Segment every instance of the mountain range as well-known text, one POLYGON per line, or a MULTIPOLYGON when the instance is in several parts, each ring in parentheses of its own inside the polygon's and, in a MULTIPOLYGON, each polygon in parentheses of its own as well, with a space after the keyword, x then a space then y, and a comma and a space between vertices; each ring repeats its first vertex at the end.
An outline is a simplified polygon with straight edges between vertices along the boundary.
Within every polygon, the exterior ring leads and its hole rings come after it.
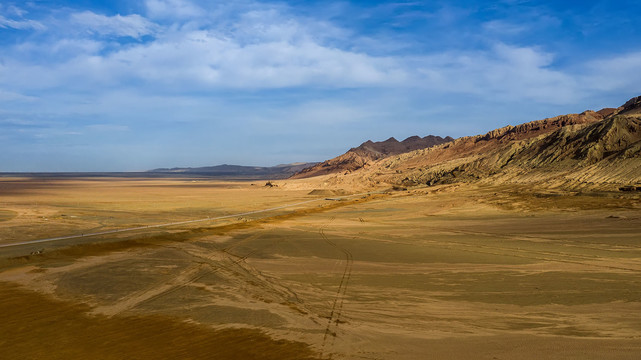
POLYGON ((292 176, 292 178, 305 178, 322 175, 355 171, 363 167, 370 162, 390 156, 405 153, 414 150, 427 148, 454 140, 454 139, 448 136, 444 138, 437 136, 429 135, 422 138, 418 136, 412 136, 400 142, 393 137, 384 141, 376 142, 369 140, 339 156, 306 168, 292 176))
POLYGON ((302 162, 300 163, 283 164, 269 167, 230 165, 226 164, 214 166, 198 167, 194 168, 190 167, 182 168, 178 167, 172 168, 160 168, 148 171, 148 174, 178 176, 198 176, 228 178, 244 178, 251 179, 258 178, 263 179, 267 178, 274 179, 284 179, 304 169, 315 165, 317 163, 306 163, 302 162))
POLYGON ((381 143, 367 142, 335 158, 302 170, 292 177, 297 178, 331 174, 325 181, 329 184, 350 183, 364 188, 388 185, 405 186, 431 185, 464 182, 493 184, 502 183, 515 183, 550 187, 611 189, 641 182, 641 96, 630 99, 621 107, 559 116, 496 129, 482 135, 470 136, 457 139, 433 137, 441 143, 405 151, 399 145, 413 138, 397 143, 393 138, 381 143), (373 143, 377 151, 370 151, 373 143))

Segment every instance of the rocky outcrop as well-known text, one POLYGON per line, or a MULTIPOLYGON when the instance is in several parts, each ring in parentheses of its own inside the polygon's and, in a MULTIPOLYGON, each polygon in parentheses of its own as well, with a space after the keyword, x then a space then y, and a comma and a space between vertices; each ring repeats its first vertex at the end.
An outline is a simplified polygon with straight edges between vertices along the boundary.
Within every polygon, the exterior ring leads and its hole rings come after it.
POLYGON ((640 96, 632 98, 623 105, 621 110, 619 113, 623 115, 624 114, 632 115, 635 114, 641 114, 641 96, 640 96))

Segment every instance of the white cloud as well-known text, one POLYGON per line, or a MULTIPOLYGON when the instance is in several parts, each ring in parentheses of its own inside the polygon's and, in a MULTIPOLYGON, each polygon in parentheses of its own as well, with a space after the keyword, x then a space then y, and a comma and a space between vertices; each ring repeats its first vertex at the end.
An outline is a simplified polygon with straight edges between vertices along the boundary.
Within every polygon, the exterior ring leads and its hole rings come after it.
POLYGON ((158 18, 163 19, 168 18, 173 19, 175 18, 182 19, 201 16, 205 14, 204 10, 198 6, 186 0, 147 0, 145 3, 147 8, 148 14, 151 18, 158 18))
POLYGON ((522 23, 515 23, 504 20, 497 20, 499 19, 486 22, 482 24, 483 29, 491 33, 494 33, 500 35, 510 35, 519 34, 527 30, 528 30, 528 26, 522 23))
POLYGON ((637 51, 624 54, 603 59, 595 60, 588 62, 585 67, 585 70, 588 74, 584 80, 584 86, 594 90, 610 92, 611 91, 622 90, 638 94, 640 92, 639 85, 641 82, 641 51, 637 51))
MULTIPOLYGON (((6 12, 9 14, 15 15, 19 17, 22 17, 28 13, 27 11, 18 7, 14 5, 10 5, 6 7, 6 12)), ((1 4, 0 6, 0 10, 4 9, 3 8, 1 4)))
POLYGON ((10 125, 24 127, 32 127, 39 126, 42 125, 32 120, 27 120, 20 118, 0 118, 0 124, 5 125, 10 125))
POLYGON ((31 29, 36 30, 44 30, 47 28, 43 24, 37 21, 28 19, 13 20, 0 15, 0 28, 12 28, 18 30, 27 30, 31 29))
MULTIPOLYGON (((11 64, 12 69, 4 73, 8 82, 29 89, 43 89, 57 87, 90 91, 107 86, 135 86, 150 92, 171 93, 225 89, 249 90, 306 87, 317 88, 412 88, 435 93, 471 94, 496 100, 505 100, 525 98, 546 103, 571 102, 590 89, 582 87, 566 72, 552 69, 553 56, 536 48, 511 46, 499 44, 488 50, 468 52, 450 52, 413 58, 381 57, 330 47, 306 38, 289 41, 276 38, 247 44, 232 37, 226 37, 214 31, 196 31, 165 33, 151 43, 133 45, 106 55, 79 52, 74 58, 54 66, 31 66, 23 64, 11 64)), ((51 44, 53 49, 61 44, 51 44)))
MULTIPOLYGON (((64 37, 47 43, 24 43, 14 48, 27 57, 38 52, 53 59, 50 54, 58 54, 60 60, 38 65, 20 61, 9 62, 8 80, 17 86, 29 89, 43 89, 59 87, 81 90, 83 86, 89 89, 135 82, 163 91, 213 90, 218 89, 264 89, 308 86, 315 87, 348 87, 381 86, 403 83, 408 75, 396 59, 374 56, 329 45, 327 39, 346 34, 327 22, 292 16, 279 6, 271 7, 252 3, 241 5, 222 5, 211 11, 211 23, 205 22, 195 28, 175 20, 161 30, 158 25, 138 15, 120 16, 106 16, 87 11, 73 14, 69 17, 76 26, 96 34, 136 37, 155 33, 156 39, 147 43, 122 46, 95 38, 64 37)), ((150 13, 159 16, 164 12, 187 16, 204 11, 191 3, 175 0, 155 0, 146 2, 150 13)))
MULTIPOLYGON (((21 63, 26 65, 30 62, 33 63, 40 62, 45 63, 49 66, 54 66, 55 63, 68 61, 73 58, 83 54, 94 54, 102 50, 106 44, 101 41, 91 39, 75 38, 61 38, 52 40, 48 43, 34 42, 25 42, 17 45, 11 48, 11 58, 16 59, 16 63, 21 63), (17 59, 30 59, 25 61, 20 61, 17 59)), ((5 63, 10 64, 12 60, 6 60, 5 63)))
POLYGON ((124 125, 110 124, 91 124, 93 125, 89 125, 85 126, 86 129, 91 131, 100 132, 119 132, 130 131, 130 130, 129 126, 124 125))
POLYGON ((308 36, 309 30, 302 24, 294 18, 284 16, 274 9, 263 9, 259 10, 251 10, 243 13, 233 26, 233 35, 236 39, 245 41, 248 43, 276 41, 286 41, 290 42, 299 40, 308 36))
POLYGON ((15 101, 26 102, 31 102, 35 100, 36 98, 34 97, 25 95, 11 91, 6 91, 2 89, 0 89, 0 102, 11 102, 15 101))
POLYGON ((573 101, 582 93, 570 75, 560 70, 555 70, 550 67, 553 62, 553 55, 531 47, 516 47, 498 43, 489 50, 461 52, 450 52, 421 58, 417 61, 419 77, 418 81, 423 83, 422 88, 435 91, 466 94, 473 94, 493 100, 512 100, 525 98, 546 103, 555 103, 573 101))
POLYGON ((480 24, 483 31, 489 36, 493 38, 515 37, 521 35, 526 35, 534 33, 541 33, 547 30, 557 28, 562 25, 563 21, 540 8, 519 8, 521 9, 501 19, 493 19, 480 24))
POLYGON ((154 34, 160 28, 156 24, 136 14, 124 16, 119 15, 111 16, 106 16, 94 13, 90 11, 71 14, 71 20, 74 25, 83 27, 89 31, 102 35, 106 35, 125 36, 140 39, 142 36, 154 34))
MULTIPOLYGON (((308 28, 292 18, 287 24, 275 21, 262 22, 251 13, 248 18, 257 18, 253 25, 256 30, 236 33, 218 29, 198 30, 167 29, 152 42, 143 44, 131 44, 106 54, 102 53, 101 43, 94 40, 63 40, 49 44, 40 44, 40 50, 44 53, 60 53, 59 49, 69 49, 70 58, 55 65, 36 66, 18 62, 11 64, 12 69, 6 73, 13 83, 31 88, 41 88, 62 86, 69 89, 124 84, 137 81, 164 91, 183 91, 226 88, 241 89, 261 89, 305 86, 318 87, 347 87, 380 86, 403 83, 408 75, 398 62, 392 58, 376 57, 324 45, 307 34, 308 28), (253 39, 247 39, 253 33, 253 39)), ((113 23, 122 19, 104 17, 89 13, 82 13, 84 18, 96 18, 95 28, 111 31, 113 23)), ((142 33, 136 28, 121 28, 122 33, 134 35, 142 33)))

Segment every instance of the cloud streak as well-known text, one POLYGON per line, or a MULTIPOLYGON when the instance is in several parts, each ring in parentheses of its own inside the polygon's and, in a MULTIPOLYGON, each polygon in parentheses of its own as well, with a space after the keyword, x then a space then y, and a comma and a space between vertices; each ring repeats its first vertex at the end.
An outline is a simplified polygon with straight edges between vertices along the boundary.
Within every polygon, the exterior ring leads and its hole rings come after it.
POLYGON ((27 20, 21 19, 17 20, 4 17, 4 16, 0 15, 0 28, 10 28, 18 30, 45 30, 46 26, 39 22, 34 20, 27 20))
POLYGON ((106 16, 94 13, 90 11, 83 11, 85 12, 74 13, 70 15, 71 24, 79 27, 93 33, 101 35, 108 35, 128 37, 139 39, 146 35, 152 35, 158 31, 160 27, 152 22, 136 14, 124 16, 119 15, 111 16, 106 16))

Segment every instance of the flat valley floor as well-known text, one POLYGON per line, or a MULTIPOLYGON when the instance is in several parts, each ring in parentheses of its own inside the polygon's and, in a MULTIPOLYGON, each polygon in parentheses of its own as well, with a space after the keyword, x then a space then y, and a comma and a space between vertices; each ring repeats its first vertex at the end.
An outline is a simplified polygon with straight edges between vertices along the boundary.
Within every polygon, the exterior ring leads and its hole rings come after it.
POLYGON ((32 179, 0 178, 0 359, 8 359, 394 359, 641 359, 641 199, 635 194, 540 191, 518 186, 489 187, 451 185, 340 198, 309 194, 315 184, 283 180, 273 189, 261 183, 181 179, 32 179), (80 237, 35 243, 29 241, 72 235, 80 237), (121 229, 130 231, 91 235, 121 229))

